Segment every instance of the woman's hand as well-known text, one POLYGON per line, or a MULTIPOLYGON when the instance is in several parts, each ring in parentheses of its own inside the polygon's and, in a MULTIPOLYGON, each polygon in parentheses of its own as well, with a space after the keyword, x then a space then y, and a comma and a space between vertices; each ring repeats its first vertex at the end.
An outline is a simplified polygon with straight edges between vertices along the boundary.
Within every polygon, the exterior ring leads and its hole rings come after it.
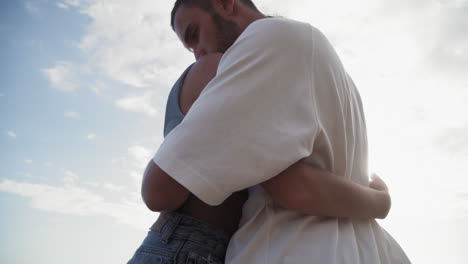
POLYGON ((378 191, 375 196, 376 203, 377 209, 379 213, 377 217, 377 218, 382 219, 386 218, 390 210, 391 206, 391 198, 389 192, 388 187, 385 183, 377 174, 373 173, 371 177, 371 181, 370 181, 368 186, 373 189, 377 191, 378 191))

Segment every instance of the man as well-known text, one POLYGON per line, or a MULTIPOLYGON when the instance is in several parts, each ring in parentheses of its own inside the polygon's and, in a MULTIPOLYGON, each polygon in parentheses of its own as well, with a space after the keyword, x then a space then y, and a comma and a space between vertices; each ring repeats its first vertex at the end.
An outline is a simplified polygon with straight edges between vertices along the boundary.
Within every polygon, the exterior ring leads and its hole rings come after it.
POLYGON ((267 18, 259 12, 250 0, 178 0, 172 14, 173 28, 186 47, 194 52, 196 58, 215 52, 223 52, 217 75, 205 88, 181 124, 168 135, 153 159, 158 172, 148 177, 159 178, 160 186, 147 185, 142 192, 146 202, 152 202, 151 194, 171 189, 157 204, 168 209, 179 207, 185 200, 189 191, 208 204, 217 205, 234 192, 250 187, 249 198, 244 207, 240 228, 231 240, 226 259, 227 263, 409 263, 408 259, 396 242, 373 220, 355 220, 309 216, 314 193, 324 190, 310 190, 307 177, 282 177, 281 172, 300 160, 361 184, 367 185, 367 142, 364 117, 359 95, 351 79, 346 73, 332 47, 319 31, 307 24, 279 18, 267 18))

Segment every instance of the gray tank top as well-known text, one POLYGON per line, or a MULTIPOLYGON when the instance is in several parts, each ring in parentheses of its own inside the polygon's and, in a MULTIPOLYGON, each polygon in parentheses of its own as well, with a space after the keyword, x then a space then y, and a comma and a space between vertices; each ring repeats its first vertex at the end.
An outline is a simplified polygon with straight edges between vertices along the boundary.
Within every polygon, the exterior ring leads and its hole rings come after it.
POLYGON ((166 137, 176 126, 180 124, 184 117, 184 115, 181 110, 179 102, 180 94, 184 81, 188 72, 193 65, 192 64, 185 70, 176 82, 173 87, 168 97, 166 108, 164 128, 164 137, 166 137))

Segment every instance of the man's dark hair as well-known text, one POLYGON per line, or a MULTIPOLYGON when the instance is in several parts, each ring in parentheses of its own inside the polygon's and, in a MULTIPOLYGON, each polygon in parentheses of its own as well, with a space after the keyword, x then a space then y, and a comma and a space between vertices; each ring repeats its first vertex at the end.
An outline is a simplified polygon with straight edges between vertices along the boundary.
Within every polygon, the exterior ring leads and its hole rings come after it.
MULTIPOLYGON (((171 15, 171 26, 173 30, 175 30, 174 23, 175 15, 179 7, 183 5, 190 7, 197 7, 209 13, 213 13, 212 0, 176 0, 176 1, 172 10, 171 15)), ((240 0, 242 3, 256 11, 258 11, 258 10, 252 0, 240 0)))

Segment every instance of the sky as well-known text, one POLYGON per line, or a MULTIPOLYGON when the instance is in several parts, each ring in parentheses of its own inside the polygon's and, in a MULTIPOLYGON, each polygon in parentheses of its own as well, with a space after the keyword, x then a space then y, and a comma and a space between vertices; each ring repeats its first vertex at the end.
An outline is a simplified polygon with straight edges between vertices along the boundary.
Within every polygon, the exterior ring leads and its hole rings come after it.
MULTIPOLYGON (((194 59, 184 48, 170 28, 169 19, 173 1, 161 0, 12 0, 0 2, 0 195, 0 262, 9 264, 126 263, 144 238, 148 229, 158 216, 144 206, 139 191, 144 168, 163 140, 163 125, 166 100, 171 87, 180 74, 194 59)), ((400 244, 414 263, 436 264, 443 263, 466 264, 468 236, 468 83, 468 0, 360 0, 348 1, 288 0, 255 0, 257 7, 266 14, 282 16, 308 22, 321 30, 329 38, 361 93, 365 110, 369 139, 370 169, 381 175, 388 184, 392 195, 392 209, 389 216, 379 222, 400 244)))

